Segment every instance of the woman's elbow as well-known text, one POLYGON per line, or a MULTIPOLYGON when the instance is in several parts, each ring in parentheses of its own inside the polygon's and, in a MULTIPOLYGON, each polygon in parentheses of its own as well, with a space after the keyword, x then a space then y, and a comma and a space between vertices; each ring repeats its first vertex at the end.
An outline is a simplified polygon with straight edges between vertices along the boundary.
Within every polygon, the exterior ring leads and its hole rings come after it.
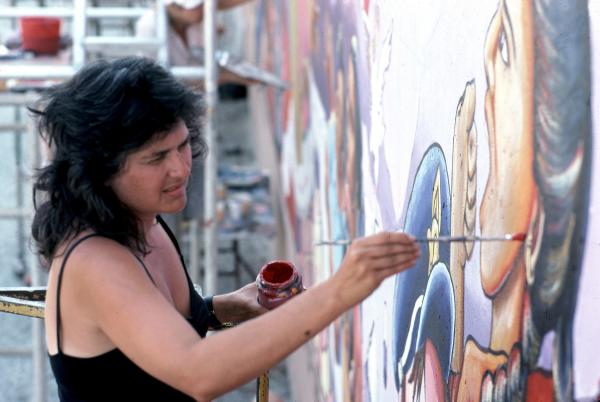
POLYGON ((212 401, 221 395, 214 389, 216 387, 210 385, 203 382, 201 382, 195 386, 192 391, 191 396, 198 402, 208 402, 212 401))

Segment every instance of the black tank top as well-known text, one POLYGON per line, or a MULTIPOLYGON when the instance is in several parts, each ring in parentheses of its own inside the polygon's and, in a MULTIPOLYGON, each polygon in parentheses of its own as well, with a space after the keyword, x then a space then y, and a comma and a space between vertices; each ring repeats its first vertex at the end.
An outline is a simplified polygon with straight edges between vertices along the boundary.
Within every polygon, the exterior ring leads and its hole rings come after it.
MULTIPOLYGON (((73 249, 84 240, 99 234, 90 234, 79 239, 73 244, 67 250, 58 274, 56 313, 57 337, 57 354, 49 356, 51 367, 57 382, 60 402, 117 401, 163 401, 167 402, 186 401, 193 401, 193 399, 152 376, 141 369, 116 348, 103 354, 89 358, 82 358, 65 355, 61 350, 60 333, 60 291, 63 273, 66 261, 73 249)), ((188 321, 201 337, 205 337, 208 327, 208 310, 203 300, 195 290, 186 269, 180 249, 174 236, 166 224, 161 218, 157 217, 158 221, 167 233, 178 253, 186 275, 189 288, 191 316, 188 321)), ((152 279, 142 260, 137 257, 148 275, 152 279)))

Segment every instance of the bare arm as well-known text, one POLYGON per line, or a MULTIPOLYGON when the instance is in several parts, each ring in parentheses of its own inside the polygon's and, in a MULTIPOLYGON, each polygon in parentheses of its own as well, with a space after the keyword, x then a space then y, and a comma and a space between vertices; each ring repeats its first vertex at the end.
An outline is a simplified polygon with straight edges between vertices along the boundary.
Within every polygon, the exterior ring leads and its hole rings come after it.
MULTIPOLYGON (((204 15, 204 6, 202 5, 187 9, 176 4, 171 4, 167 6, 167 12, 169 17, 174 25, 179 26, 188 26, 192 24, 202 22, 204 15)), ((219 0, 217 3, 217 10, 225 10, 248 2, 251 0, 219 0)))
POLYGON ((210 400, 246 382, 277 363, 321 330, 342 313, 365 298, 387 277, 404 270, 413 264, 418 255, 418 247, 407 235, 396 233, 383 233, 355 241, 350 247, 341 267, 330 279, 292 299, 277 309, 236 327, 201 340, 195 332, 145 276, 128 252, 117 245, 108 245, 112 249, 90 262, 91 269, 79 270, 79 289, 91 317, 118 348, 147 372, 200 400, 210 400))
POLYGON ((251 0, 218 0, 217 3, 217 7, 219 10, 223 10, 235 7, 242 4, 249 2, 251 0))
POLYGON ((257 299, 258 293, 256 283, 253 282, 233 292, 214 296, 213 301, 213 305, 216 316, 223 323, 233 323, 237 324, 258 316, 267 312, 268 310, 259 304, 257 299))

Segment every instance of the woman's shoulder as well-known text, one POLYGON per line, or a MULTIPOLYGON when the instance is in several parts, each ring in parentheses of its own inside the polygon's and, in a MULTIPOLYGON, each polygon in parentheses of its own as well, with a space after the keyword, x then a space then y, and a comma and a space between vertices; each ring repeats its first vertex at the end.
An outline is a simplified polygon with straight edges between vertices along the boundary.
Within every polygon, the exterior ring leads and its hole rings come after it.
POLYGON ((58 268, 65 269, 66 266, 72 267, 76 267, 70 275, 78 276, 81 274, 92 274, 95 269, 101 270, 104 275, 108 274, 112 271, 126 265, 136 264, 136 260, 134 255, 130 249, 114 240, 90 231, 84 231, 62 242, 57 249, 56 257, 52 260, 51 270, 58 268), (85 269, 79 269, 79 267, 85 267, 85 269))

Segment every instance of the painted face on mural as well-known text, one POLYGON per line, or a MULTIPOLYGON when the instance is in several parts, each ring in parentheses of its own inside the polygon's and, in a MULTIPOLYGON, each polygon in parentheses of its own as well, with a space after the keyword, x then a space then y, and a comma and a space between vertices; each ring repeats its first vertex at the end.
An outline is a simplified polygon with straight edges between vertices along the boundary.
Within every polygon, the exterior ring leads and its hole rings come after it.
POLYGON ((354 212, 352 206, 352 195, 355 177, 351 168, 354 164, 355 158, 355 149, 354 132, 350 123, 348 91, 346 78, 344 75, 343 70, 339 69, 336 75, 336 113, 338 120, 336 127, 336 172, 337 178, 336 183, 337 197, 340 209, 344 214, 347 226, 349 236, 353 238, 356 234, 354 222, 354 212))
POLYGON ((348 223, 350 235, 354 237, 358 235, 356 225, 356 214, 359 207, 359 198, 357 181, 360 180, 359 174, 360 162, 357 146, 360 130, 358 126, 357 110, 358 106, 356 100, 356 87, 354 66, 351 58, 349 58, 347 71, 346 118, 347 133, 346 140, 346 157, 343 162, 345 165, 346 179, 344 185, 344 208, 349 221, 348 223))
MULTIPOLYGON (((512 0, 501 0, 497 11, 491 22, 485 44, 485 68, 488 87, 485 100, 485 111, 489 136, 490 170, 480 210, 480 223, 482 236, 493 236, 527 231, 535 203, 536 193, 532 166, 533 160, 533 56, 533 21, 530 1, 512 0)), ((484 291, 490 297, 495 296, 515 266, 523 262, 522 242, 483 242, 481 246, 481 278, 484 291)))

